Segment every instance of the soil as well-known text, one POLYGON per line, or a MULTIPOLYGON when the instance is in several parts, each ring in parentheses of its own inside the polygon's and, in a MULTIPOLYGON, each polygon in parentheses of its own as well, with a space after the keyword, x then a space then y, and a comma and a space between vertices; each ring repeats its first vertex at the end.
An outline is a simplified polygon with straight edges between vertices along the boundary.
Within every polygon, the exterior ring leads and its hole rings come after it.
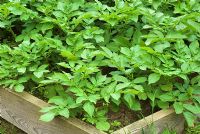
POLYGON ((13 125, 9 123, 0 117, 0 134, 27 134, 13 125))
POLYGON ((113 124, 111 123, 118 121, 116 122, 120 122, 120 125, 116 126, 111 125, 111 130, 116 130, 126 126, 141 119, 142 119, 147 116, 160 110, 159 108, 154 108, 152 111, 152 108, 148 101, 143 101, 142 103, 141 101, 141 106, 142 110, 140 111, 135 111, 131 110, 124 105, 121 105, 119 111, 117 112, 110 111, 108 114, 108 118, 110 123, 113 124))

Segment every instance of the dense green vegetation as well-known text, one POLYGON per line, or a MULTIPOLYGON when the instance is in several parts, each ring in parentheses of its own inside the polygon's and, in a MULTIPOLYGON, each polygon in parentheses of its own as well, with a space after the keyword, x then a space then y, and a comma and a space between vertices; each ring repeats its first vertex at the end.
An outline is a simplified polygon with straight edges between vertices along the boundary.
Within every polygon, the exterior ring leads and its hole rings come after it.
POLYGON ((50 121, 57 115, 63 116, 67 118, 75 116, 95 125, 99 130, 107 131, 111 128, 107 118, 108 111, 118 111, 120 105, 125 105, 130 109, 134 111, 142 110, 140 102, 144 100, 150 101, 153 110, 154 107, 166 108, 173 106, 177 114, 183 114, 189 126, 193 126, 196 119, 196 114, 200 113, 200 50, 199 46, 200 32, 200 4, 199 0, 119 0, 9 0, 1 0, 0 9, 0 85, 11 88, 18 92, 23 92, 24 89, 47 100, 53 105, 40 111, 45 113, 41 116, 41 120, 46 121, 50 121))

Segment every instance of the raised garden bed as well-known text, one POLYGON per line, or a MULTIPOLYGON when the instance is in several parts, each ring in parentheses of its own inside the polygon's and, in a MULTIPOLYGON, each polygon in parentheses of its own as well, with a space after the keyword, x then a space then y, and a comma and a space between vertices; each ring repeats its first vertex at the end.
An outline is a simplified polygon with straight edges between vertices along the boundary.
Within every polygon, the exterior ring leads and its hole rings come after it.
MULTIPOLYGON (((37 98, 26 92, 18 93, 7 90, 0 88, 0 92, 1 104, 0 102, 1 117, 8 121, 29 134, 73 134, 102 134, 105 132, 101 132, 94 127, 85 123, 78 119, 65 119, 58 117, 49 123, 45 123, 38 120, 41 115, 39 111, 42 107, 50 105, 45 102, 37 98)), ((167 128, 175 130, 179 134, 183 133, 184 125, 184 118, 180 115, 176 115, 172 109, 166 110, 161 110, 145 118, 135 122, 117 131, 113 132, 113 134, 125 134, 129 133, 134 134, 139 134, 143 131, 149 132, 150 131, 148 126, 152 124, 156 132, 160 133, 163 129, 167 128)))
POLYGON ((200 114, 200 47, 199 42, 200 24, 200 3, 195 0, 191 1, 163 0, 158 1, 146 0, 36 0, 4 0, 0 2, 0 86, 11 90, 1 90, 1 116, 28 133, 57 133, 101 133, 100 131, 111 133, 140 133, 144 129, 148 134, 151 131, 160 133, 163 128, 168 128, 177 129, 178 133, 183 129, 184 122, 181 115, 183 115, 189 127, 194 127, 197 120, 197 114, 200 114))

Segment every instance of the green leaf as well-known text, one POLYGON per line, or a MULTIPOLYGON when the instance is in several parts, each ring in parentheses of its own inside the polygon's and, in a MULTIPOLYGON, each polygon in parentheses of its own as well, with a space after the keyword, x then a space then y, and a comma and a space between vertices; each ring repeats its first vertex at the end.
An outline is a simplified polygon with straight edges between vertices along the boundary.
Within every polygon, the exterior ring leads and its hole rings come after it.
POLYGON ((182 71, 187 72, 188 71, 190 67, 189 63, 186 62, 182 64, 181 67, 182 71))
POLYGON ((183 112, 183 114, 189 127, 194 127, 194 124, 196 119, 196 115, 195 115, 190 112, 183 112))
POLYGON ((110 128, 110 124, 108 122, 104 121, 101 121, 96 123, 96 128, 102 131, 108 131, 110 128))
POLYGON ((173 101, 174 101, 174 98, 172 94, 166 93, 158 97, 163 101, 170 101, 168 102, 173 101))
POLYGON ((38 25, 38 29, 40 29, 43 33, 47 30, 52 29, 54 27, 53 23, 43 23, 38 25))
POLYGON ((157 10, 158 8, 162 3, 162 1, 153 1, 152 3, 153 7, 157 10))
POLYGON ((87 112, 90 117, 92 117, 94 113, 95 108, 93 104, 91 102, 87 102, 83 105, 83 109, 87 112))
POLYGON ((118 75, 114 75, 113 78, 115 81, 123 82, 126 83, 130 81, 126 78, 126 77, 118 75))
POLYGON ((200 105, 200 97, 198 96, 193 96, 193 97, 200 105))
POLYGON ((169 32, 166 36, 166 38, 173 39, 183 39, 187 38, 187 36, 183 34, 176 32, 169 32))
POLYGON ((54 112, 49 112, 45 114, 44 113, 41 117, 40 115, 40 120, 45 122, 49 122, 53 120, 56 115, 54 112))
POLYGON ((24 83, 28 81, 29 79, 29 77, 27 76, 23 76, 25 77, 21 77, 18 79, 18 83, 24 83))
POLYGON ((107 77, 106 76, 99 73, 98 73, 96 77, 96 80, 98 85, 104 83, 102 82, 106 81, 107 77))
POLYGON ((119 46, 129 46, 129 42, 127 38, 122 36, 118 36, 113 39, 115 43, 119 44, 119 46))
POLYGON ((5 28, 6 24, 5 22, 0 22, 0 28, 5 28))
POLYGON ((28 14, 23 13, 20 17, 21 20, 23 20, 27 21, 30 17, 30 15, 28 14))
POLYGON ((180 102, 175 102, 173 105, 173 106, 175 110, 176 114, 179 114, 183 113, 183 104, 180 102))
POLYGON ((98 111, 97 110, 96 116, 99 117, 103 117, 107 114, 108 110, 107 108, 103 109, 102 109, 98 111))
POLYGON ((20 73, 25 73, 26 71, 26 67, 21 67, 16 70, 20 73))
POLYGON ((128 82, 126 83, 121 83, 116 86, 116 91, 123 89, 129 86, 131 84, 128 82))
POLYGON ((148 79, 148 83, 151 84, 156 83, 160 78, 160 74, 154 73, 153 73, 149 75, 148 79))
POLYGON ((120 93, 116 92, 114 93, 111 94, 111 95, 113 99, 118 100, 120 99, 121 95, 120 93))
MULTIPOLYGON (((133 44, 136 45, 141 44, 141 38, 142 34, 139 28, 138 27, 134 33, 133 38, 133 44)), ((138 20, 138 15, 133 18, 137 17, 138 20)))
POLYGON ((101 47, 107 55, 107 56, 112 57, 113 55, 113 54, 109 49, 105 47, 101 47))
POLYGON ((15 15, 21 15, 23 13, 23 9, 19 6, 11 6, 7 8, 15 15))
POLYGON ((24 86, 21 84, 19 84, 14 87, 14 88, 16 92, 23 92, 24 90, 24 86))
POLYGON ((53 103, 57 105, 67 106, 65 105, 67 105, 63 97, 59 96, 55 96, 51 98, 50 98, 48 102, 49 103, 53 103))
POLYGON ((200 107, 198 105, 184 104, 183 103, 183 107, 189 111, 195 114, 199 114, 200 112, 200 107))
POLYGON ((51 106, 49 107, 43 107, 40 111, 40 112, 45 113, 50 112, 52 110, 57 108, 57 106, 51 106))
POLYGON ((92 95, 88 96, 88 100, 91 102, 96 104, 96 102, 100 99, 100 95, 96 94, 97 95, 92 95))
POLYGON ((158 106, 163 109, 165 109, 169 108, 169 103, 167 102, 161 101, 157 101, 158 106))
POLYGON ((169 84, 159 86, 161 87, 161 90, 166 91, 172 91, 173 87, 173 84, 171 83, 167 83, 169 84))
POLYGON ((59 115, 63 116, 67 118, 69 118, 69 110, 66 108, 63 109, 58 112, 59 114, 59 115))
POLYGON ((141 92, 145 91, 144 90, 143 86, 139 85, 134 85, 133 88, 141 92))
POLYGON ((97 35, 94 37, 97 43, 104 42, 104 37, 100 35, 97 35))
POLYGON ((61 53, 61 56, 65 57, 69 60, 73 60, 72 61, 77 59, 77 58, 72 52, 65 50, 64 49, 61 53))
POLYGON ((189 46, 190 50, 193 54, 197 54, 199 51, 199 44, 197 40, 193 41, 189 46))
POLYGON ((77 103, 81 103, 86 100, 88 99, 84 96, 79 96, 81 97, 77 97, 76 102, 77 103))
POLYGON ((129 94, 125 94, 124 96, 124 100, 126 101, 128 105, 132 110, 137 110, 135 111, 140 110, 141 110, 141 106, 139 102, 140 101, 137 101, 133 95, 129 94))
POLYGON ((129 48, 125 47, 122 47, 120 52, 127 56, 131 56, 132 54, 129 48))
POLYGON ((38 71, 33 73, 37 78, 41 78, 43 75, 43 71, 38 71))
POLYGON ((111 126, 117 127, 121 126, 121 122, 116 120, 115 121, 111 123, 111 126))
POLYGON ((154 47, 155 51, 162 53, 163 53, 163 50, 169 47, 170 47, 170 43, 168 42, 164 42, 166 43, 156 44, 154 47))
POLYGON ((138 96, 139 100, 146 100, 147 98, 147 96, 145 92, 140 92, 142 93, 138 93, 138 96))
POLYGON ((125 90, 121 93, 127 94, 131 94, 135 95, 140 93, 141 92, 135 89, 127 89, 125 90))
POLYGON ((194 21, 190 19, 186 21, 188 22, 187 23, 194 29, 198 32, 200 33, 200 24, 199 23, 194 21))
POLYGON ((138 77, 134 79, 133 82, 133 83, 137 84, 138 83, 143 83, 147 81, 147 78, 145 77, 138 77))

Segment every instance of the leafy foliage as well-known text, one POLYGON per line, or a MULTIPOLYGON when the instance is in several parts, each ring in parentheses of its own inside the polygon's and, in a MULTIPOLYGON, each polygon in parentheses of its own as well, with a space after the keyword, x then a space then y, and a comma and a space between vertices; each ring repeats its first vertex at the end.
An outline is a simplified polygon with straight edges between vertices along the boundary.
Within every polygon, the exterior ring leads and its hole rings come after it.
POLYGON ((147 0, 106 0, 102 1, 98 0, 32 0, 2 0, 0 8, 0 84, 6 87, 13 88, 16 92, 21 92, 25 89, 31 92, 35 93, 39 91, 42 96, 49 99, 52 106, 40 110, 46 114, 41 116, 41 120, 45 121, 49 121, 58 115, 68 118, 83 114, 83 120, 95 125, 99 129, 105 131, 109 130, 110 126, 106 115, 110 108, 110 104, 115 103, 118 107, 121 103, 133 110, 141 110, 140 100, 150 100, 153 107, 167 108, 172 105, 178 115, 183 113, 189 126, 193 126, 196 118, 195 114, 200 113, 200 75, 200 50, 199 46, 200 30, 200 4, 198 0, 186 0, 182 1, 174 0, 161 0, 157 1, 147 0))

